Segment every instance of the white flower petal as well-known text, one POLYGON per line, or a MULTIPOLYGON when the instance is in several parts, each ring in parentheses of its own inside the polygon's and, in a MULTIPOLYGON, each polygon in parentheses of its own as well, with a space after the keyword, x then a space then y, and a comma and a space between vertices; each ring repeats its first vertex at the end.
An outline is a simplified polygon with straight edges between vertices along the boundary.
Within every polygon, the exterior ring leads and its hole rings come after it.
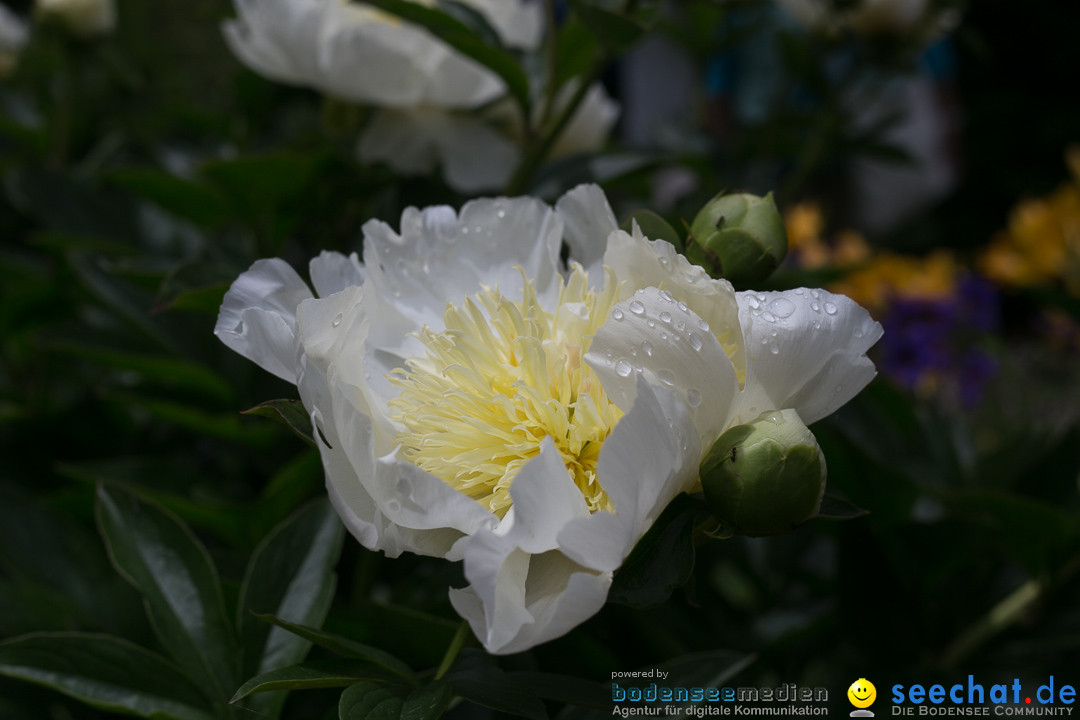
POLYGON ((636 399, 632 408, 619 422, 604 443, 597 468, 598 479, 614 505, 614 513, 601 511, 586 517, 570 520, 559 536, 564 554, 583 566, 601 571, 615 571, 637 542, 672 499, 681 492, 691 490, 696 483, 702 447, 690 423, 686 407, 670 394, 639 379, 636 399))
POLYGON ((311 260, 309 266, 309 274, 316 291, 320 297, 326 297, 349 287, 362 285, 364 276, 364 270, 356 253, 352 253, 348 256, 333 251, 322 251, 319 255, 311 260))
POLYGON ((383 162, 399 173, 410 175, 428 175, 440 164, 447 183, 458 191, 468 193, 503 187, 509 179, 520 158, 517 146, 479 118, 471 115, 453 114, 428 107, 412 110, 382 110, 374 117, 361 136, 357 149, 359 159, 366 163, 383 162))
POLYGON ((509 46, 526 50, 536 50, 541 42, 544 28, 542 3, 499 0, 463 0, 464 4, 468 5, 481 12, 496 31, 504 43, 509 46))
POLYGON ((602 189, 597 185, 583 184, 575 187, 563 195, 556 204, 556 210, 565 222, 565 238, 571 252, 571 258, 590 271, 590 279, 595 282, 601 281, 602 275, 598 272, 599 266, 607 245, 608 236, 618 229, 618 223, 602 189))
POLYGON ((661 240, 652 241, 645 238, 635 224, 633 236, 621 230, 610 234, 603 264, 611 268, 625 285, 620 299, 624 299, 637 288, 654 287, 668 291, 683 302, 710 326, 710 330, 728 354, 739 378, 745 374, 745 358, 742 351, 742 341, 738 328, 738 309, 733 288, 728 281, 711 278, 701 267, 691 263, 668 242, 661 240))
MULTIPOLYGON (((250 69, 277 81, 308 86, 349 101, 402 109, 429 106, 446 109, 470 109, 489 102, 505 93, 505 85, 497 75, 484 66, 455 51, 423 29, 363 5, 332 0, 235 0, 238 18, 223 25, 223 32, 231 49, 250 69)), ((541 32, 539 10, 520 0, 498 3, 498 9, 481 7, 500 31, 515 41, 529 41, 541 32)))
POLYGON ((738 292, 741 325, 746 347, 748 371, 744 391, 739 399, 738 422, 745 422, 765 410, 794 408, 808 425, 830 414, 856 395, 875 376, 873 365, 864 354, 883 335, 881 325, 873 320, 867 311, 849 298, 824 291, 799 288, 791 291, 762 293, 738 292))
POLYGON ((259 259, 233 283, 223 300, 214 332, 227 346, 280 378, 292 382, 296 379, 294 339, 296 309, 302 300, 312 297, 312 292, 292 267, 282 259, 259 259))
POLYGON ((676 296, 654 287, 639 290, 630 299, 615 305, 608 320, 597 331, 585 359, 598 375, 606 393, 621 409, 628 410, 633 404, 639 384, 638 376, 644 377, 650 385, 665 387, 686 404, 702 444, 711 444, 729 423, 738 386, 734 369, 727 355, 704 321, 676 296))
POLYGON ((513 505, 496 531, 525 552, 537 554, 558 548, 557 536, 569 518, 589 516, 589 512, 583 496, 570 477, 563 458, 549 436, 542 441, 540 453, 524 465, 510 488, 513 505))
POLYGON ((239 17, 234 21, 226 21, 221 28, 231 50, 248 68, 271 79, 290 84, 310 84, 320 75, 318 60, 318 46, 324 13, 322 0, 234 0, 239 17))
MULTIPOLYGON (((549 153, 550 158, 554 159, 587 153, 595 153, 602 150, 620 113, 620 107, 607 93, 602 84, 596 82, 588 90, 574 115, 556 140, 549 153)), ((579 86, 576 79, 564 85, 555 101, 556 112, 561 112, 579 86)))
POLYGON ((558 254, 562 233, 562 221, 546 205, 532 198, 477 199, 466 204, 458 217, 449 208, 407 209, 402 215, 400 235, 383 222, 371 221, 364 225, 365 243, 364 259, 370 286, 374 287, 404 315, 420 326, 425 325, 437 330, 442 329, 446 303, 459 304, 482 285, 497 286, 508 298, 520 297, 523 271, 533 280, 539 296, 551 298, 558 290, 558 254))

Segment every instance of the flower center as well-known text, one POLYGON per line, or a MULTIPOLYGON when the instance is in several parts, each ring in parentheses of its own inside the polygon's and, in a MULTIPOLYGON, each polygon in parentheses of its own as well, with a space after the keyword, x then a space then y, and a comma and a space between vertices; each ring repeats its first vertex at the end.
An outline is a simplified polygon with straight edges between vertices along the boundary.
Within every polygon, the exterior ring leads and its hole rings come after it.
POLYGON ((596 466, 602 444, 623 413, 605 395, 597 377, 582 360, 594 332, 605 321, 617 297, 614 276, 609 274, 604 292, 589 290, 586 272, 577 265, 560 289, 558 305, 552 313, 540 306, 532 280, 524 277, 522 302, 511 301, 495 289, 486 288, 457 307, 448 304, 445 314, 446 331, 434 332, 425 326, 418 335, 426 349, 426 356, 407 360, 406 367, 390 376, 402 392, 391 404, 402 429, 396 438, 402 457, 443 480, 501 517, 512 504, 508 490, 520 469, 539 452, 543 438, 551 436, 573 481, 581 491, 591 511, 610 508, 609 501, 596 476, 596 466))

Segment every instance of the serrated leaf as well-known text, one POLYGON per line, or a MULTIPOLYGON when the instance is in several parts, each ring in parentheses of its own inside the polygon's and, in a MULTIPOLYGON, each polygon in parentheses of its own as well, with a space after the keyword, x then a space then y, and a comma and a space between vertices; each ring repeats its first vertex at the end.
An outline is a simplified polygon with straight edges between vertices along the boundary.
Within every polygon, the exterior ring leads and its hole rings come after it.
POLYGON ((98 488, 96 510, 98 525, 114 566, 144 597, 147 613, 162 644, 183 668, 217 697, 227 698, 238 683, 238 652, 233 627, 226 614, 218 575, 204 547, 175 515, 121 487, 102 484, 98 488))
POLYGON ((264 402, 241 413, 247 415, 256 415, 270 418, 286 424, 294 433, 313 447, 317 446, 314 440, 314 429, 307 411, 299 400, 287 399, 278 399, 264 402))
POLYGON ((271 615, 256 615, 255 617, 284 629, 319 646, 344 656, 369 663, 413 685, 417 683, 412 669, 401 660, 387 652, 343 637, 321 631, 296 623, 292 623, 271 615))
POLYGON ((525 118, 530 116, 530 93, 528 79, 523 69, 513 56, 501 48, 487 43, 466 24, 442 11, 404 0, 364 0, 366 4, 372 5, 422 27, 458 51, 490 69, 506 83, 509 93, 523 109, 525 118))
POLYGON ((76 633, 31 634, 0 644, 0 674, 44 686, 102 710, 130 714, 146 718, 172 718, 176 720, 212 720, 211 708, 198 687, 185 677, 178 668, 160 656, 125 640, 106 635, 76 633))
POLYGON ((548 714, 540 697, 523 683, 516 683, 484 653, 473 649, 465 649, 460 655, 457 661, 445 678, 451 685, 456 694, 470 701, 493 710, 536 720, 546 720, 548 714))
POLYGON ((609 595, 609 601, 637 608, 649 608, 664 602, 674 591, 688 580, 693 570, 695 559, 693 540, 694 520, 704 510, 702 501, 682 493, 668 505, 645 535, 640 539, 627 559, 616 573, 609 595))
MULTIPOLYGON (((269 613, 315 627, 321 626, 332 601, 335 584, 334 567, 340 554, 345 529, 327 499, 322 499, 307 506, 280 525, 266 537, 252 555, 240 592, 237 621, 243 655, 242 676, 266 673, 276 668, 297 663, 305 657, 310 647, 310 641, 254 618, 250 613, 269 613)), ((284 701, 283 694, 261 698, 253 709, 268 715, 277 716, 284 701)))
MULTIPOLYGON (((392 679, 370 664, 352 659, 333 658, 300 663, 264 672, 250 679, 239 688, 229 702, 234 703, 250 695, 278 691, 315 689, 334 687, 347 687, 363 680, 369 680, 382 684, 392 679)), ((261 714, 265 712, 256 705, 247 706, 261 714)), ((277 716, 277 710, 272 715, 277 716)))

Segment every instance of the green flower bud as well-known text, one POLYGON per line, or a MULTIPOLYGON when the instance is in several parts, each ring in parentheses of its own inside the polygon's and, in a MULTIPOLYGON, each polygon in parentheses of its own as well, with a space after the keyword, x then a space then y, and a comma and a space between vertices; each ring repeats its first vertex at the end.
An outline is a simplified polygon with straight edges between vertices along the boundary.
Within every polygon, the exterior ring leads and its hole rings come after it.
POLYGON ((693 262, 705 268, 712 276, 725 278, 740 288, 749 287, 768 278, 784 258, 787 251, 787 235, 782 219, 771 193, 763 197, 747 194, 718 195, 700 210, 691 226, 686 256, 693 262))
POLYGON ((725 525, 740 534, 755 536, 777 534, 788 531, 817 514, 825 488, 826 470, 825 459, 813 435, 794 409, 765 412, 749 423, 730 428, 719 437, 700 466, 700 473, 705 499, 711 511, 725 525))

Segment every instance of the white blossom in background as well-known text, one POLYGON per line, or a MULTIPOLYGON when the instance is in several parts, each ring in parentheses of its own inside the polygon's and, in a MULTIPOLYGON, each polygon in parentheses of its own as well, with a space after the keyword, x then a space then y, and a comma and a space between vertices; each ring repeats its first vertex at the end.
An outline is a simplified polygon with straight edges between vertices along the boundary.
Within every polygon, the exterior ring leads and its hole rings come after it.
POLYGON ((853 397, 876 373, 865 352, 881 335, 881 327, 850 299, 817 290, 741 294, 687 261, 668 243, 621 231, 600 188, 582 185, 564 196, 554 209, 531 197, 473 200, 457 211, 445 206, 405 210, 398 230, 375 219, 364 225, 363 259, 325 252, 310 263, 313 292, 282 259, 260 260, 234 282, 223 302, 215 332, 228 346, 283 379, 294 382, 315 426, 331 499, 349 530, 365 547, 395 556, 405 551, 463 561, 468 587, 451 590, 451 601, 490 653, 514 653, 562 635, 602 608, 615 571, 673 497, 697 489, 701 457, 724 430, 774 408, 795 411, 808 424, 830 413, 853 397), (558 258, 565 240, 575 261, 566 269, 558 258))
POLYGON ((51 19, 59 21, 73 34, 84 37, 89 37, 107 34, 114 30, 116 22, 115 0, 36 0, 35 11, 38 16, 44 19, 51 19))
POLYGON ((0 3, 0 79, 8 77, 13 73, 18 63, 19 57, 28 40, 29 34, 27 26, 21 18, 4 5, 0 3))
MULTIPOLYGON (((509 141, 496 136, 478 115, 467 113, 504 95, 507 89, 501 78, 418 27, 376 9, 344 0, 234 0, 238 17, 223 24, 224 35, 234 54, 253 71, 275 81, 313 88, 338 99, 381 107, 359 142, 358 153, 363 162, 383 161, 402 173, 427 173, 440 163, 449 184, 464 192, 500 186, 508 178, 516 163, 517 151, 509 141), (461 144, 477 146, 493 142, 491 162, 486 165, 456 149, 461 144)), ((508 46, 531 50, 539 44, 543 29, 541 4, 515 0, 464 0, 484 16, 508 46)))

